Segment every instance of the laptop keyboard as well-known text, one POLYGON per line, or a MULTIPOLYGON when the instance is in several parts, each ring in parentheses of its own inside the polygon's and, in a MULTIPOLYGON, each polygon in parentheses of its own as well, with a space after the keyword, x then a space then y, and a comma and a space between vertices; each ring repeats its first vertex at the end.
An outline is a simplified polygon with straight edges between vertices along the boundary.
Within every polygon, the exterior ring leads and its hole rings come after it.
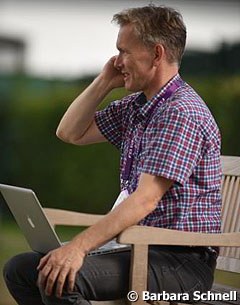
POLYGON ((102 254, 112 253, 116 252, 120 252, 132 249, 130 245, 122 244, 117 243, 115 239, 113 239, 97 249, 94 250, 89 252, 88 255, 89 256, 97 255, 102 254))

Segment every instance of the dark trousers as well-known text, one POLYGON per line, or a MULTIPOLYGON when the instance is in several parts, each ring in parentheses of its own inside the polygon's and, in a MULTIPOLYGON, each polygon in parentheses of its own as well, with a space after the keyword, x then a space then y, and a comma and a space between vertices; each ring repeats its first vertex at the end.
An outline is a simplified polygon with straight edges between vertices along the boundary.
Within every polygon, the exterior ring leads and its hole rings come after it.
MULTIPOLYGON (((114 299, 125 298, 129 290, 130 251, 125 251, 120 253, 100 255, 96 256, 87 256, 82 267, 78 273, 75 286, 75 291, 69 294, 65 289, 62 297, 59 299, 54 296, 47 296, 37 287, 36 283, 38 275, 36 268, 42 255, 33 252, 21 254, 14 257, 7 262, 4 268, 4 277, 7 287, 14 298, 19 305, 70 305, 91 304, 89 300, 110 300, 114 299)), ((216 262, 215 256, 205 248, 201 247, 179 247, 151 246, 149 250, 148 291, 161 293, 162 291, 180 293, 186 292, 191 296, 194 291, 199 291, 204 292, 211 289, 216 262)))

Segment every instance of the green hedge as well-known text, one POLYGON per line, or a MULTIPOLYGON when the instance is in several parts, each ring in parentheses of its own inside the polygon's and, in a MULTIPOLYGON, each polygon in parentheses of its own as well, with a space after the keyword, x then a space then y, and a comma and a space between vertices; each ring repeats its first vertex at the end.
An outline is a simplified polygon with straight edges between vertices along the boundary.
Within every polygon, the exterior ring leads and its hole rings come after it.
POLYGON ((217 76, 194 78, 186 78, 190 80, 189 81, 204 99, 207 104, 212 112, 217 122, 221 132, 222 140, 222 154, 227 155, 240 155, 240 86, 240 75, 236 76, 217 76))
MULTIPOLYGON (((44 80, 18 75, 14 76, 0 76, 1 108, 0 116, 1 156, 0 182, 33 188, 36 192, 44 206, 58 207, 89 212, 104 213, 109 210, 119 191, 119 180, 118 176, 119 156, 118 151, 108 143, 79 147, 63 143, 55 137, 55 131, 59 121, 69 104, 87 85, 89 81, 79 80, 70 81, 58 80, 44 80)), ((202 96, 212 111, 221 129, 223 141, 222 154, 240 155, 239 130, 240 104, 240 76, 226 78, 221 77, 201 78, 185 77, 202 96)), ((105 104, 111 100, 119 98, 125 94, 124 90, 116 90, 106 98, 105 104)))

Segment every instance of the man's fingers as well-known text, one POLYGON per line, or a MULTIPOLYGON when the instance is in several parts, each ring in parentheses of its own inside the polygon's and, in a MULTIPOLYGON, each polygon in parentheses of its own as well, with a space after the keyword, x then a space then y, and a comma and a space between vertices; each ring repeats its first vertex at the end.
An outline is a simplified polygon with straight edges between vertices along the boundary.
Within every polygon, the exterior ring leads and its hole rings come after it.
POLYGON ((56 297, 59 297, 60 298, 62 294, 63 289, 66 279, 67 276, 69 272, 69 268, 66 266, 64 267, 63 267, 58 275, 58 277, 56 285, 56 297))
POLYGON ((50 256, 50 253, 49 253, 42 258, 41 259, 38 266, 37 265, 37 270, 41 270, 46 264, 50 256))
POLYGON ((48 276, 46 281, 45 290, 45 294, 47 295, 51 295, 53 291, 53 288, 60 271, 60 266, 56 266, 51 272, 48 276))
POLYGON ((51 265, 46 265, 43 270, 40 271, 38 277, 37 283, 38 287, 44 287, 45 285, 46 280, 48 276, 52 269, 51 265))
POLYGON ((77 271, 76 272, 73 268, 72 271, 71 269, 68 275, 68 292, 72 292, 74 289, 75 282, 77 271))

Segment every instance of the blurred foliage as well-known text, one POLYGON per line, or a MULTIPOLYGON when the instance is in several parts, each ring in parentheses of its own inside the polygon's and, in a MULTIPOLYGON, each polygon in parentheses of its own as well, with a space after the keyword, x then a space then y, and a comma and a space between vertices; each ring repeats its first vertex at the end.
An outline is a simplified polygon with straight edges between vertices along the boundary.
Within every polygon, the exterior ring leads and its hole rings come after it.
POLYGON ((215 51, 186 50, 185 54, 182 61, 182 68, 181 66, 182 73, 205 76, 210 74, 213 75, 217 74, 222 75, 228 75, 239 74, 240 68, 240 63, 239 59, 240 51, 240 41, 238 42, 230 43, 222 42, 215 51))
MULTIPOLYGON (((0 146, 1 155, 0 164, 0 182, 15 185, 32 188, 40 199, 43 206, 64 208, 86 212, 99 213, 106 213, 111 207, 119 191, 119 153, 112 145, 108 143, 79 147, 61 142, 55 135, 56 128, 63 114, 72 100, 87 86, 91 79, 69 80, 56 80, 40 79, 19 75, 1 75, 0 80, 1 107, 0 116, 0 135, 1 139, 0 146)), ((240 76, 235 74, 231 76, 202 76, 192 77, 188 75, 183 75, 185 79, 198 91, 210 108, 220 128, 222 135, 222 154, 233 155, 240 155, 239 128, 240 106, 240 76)), ((111 100, 118 99, 127 93, 123 90, 115 90, 106 99, 103 106, 111 100)))
MULTIPOLYGON (((69 104, 86 86, 89 81, 79 80, 70 81, 58 80, 45 80, 32 78, 21 75, 5 76, 0 77, 1 105, 0 131, 1 135, 1 161, 0 182, 8 184, 17 185, 34 189, 44 206, 55 207, 92 212, 105 213, 110 209, 119 191, 118 165, 119 161, 118 151, 111 145, 107 143, 79 147, 61 142, 55 135, 56 128, 62 116, 69 104)), ((111 99, 116 99, 123 96, 123 90, 113 92, 110 97, 105 98, 107 103, 111 99)))
POLYGON ((239 143, 240 135, 240 74, 238 75, 226 75, 216 76, 216 75, 196 77, 189 77, 187 76, 183 78, 189 82, 194 89, 199 93, 206 103, 210 109, 220 129, 222 140, 222 155, 240 155, 240 141, 239 143))

